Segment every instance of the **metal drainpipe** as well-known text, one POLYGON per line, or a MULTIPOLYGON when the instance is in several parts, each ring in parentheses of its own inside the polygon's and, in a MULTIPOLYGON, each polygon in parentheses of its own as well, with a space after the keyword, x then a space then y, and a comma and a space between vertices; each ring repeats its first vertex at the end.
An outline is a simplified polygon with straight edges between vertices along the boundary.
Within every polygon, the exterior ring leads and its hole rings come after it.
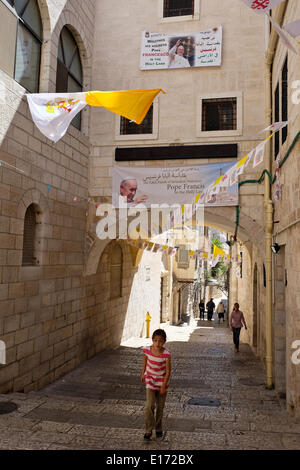
MULTIPOLYGON (((272 312, 272 254, 271 250, 273 231, 273 205, 271 197, 271 188, 269 178, 265 176, 264 185, 264 203, 265 219, 266 223, 265 228, 265 250, 266 284, 266 388, 271 389, 273 388, 273 373, 272 369, 273 365, 273 337, 272 312)), ((268 51, 267 50, 265 62, 266 74, 265 80, 266 86, 266 121, 271 124, 271 104, 272 82, 271 70, 273 54, 268 51)), ((265 167, 271 174, 271 160, 272 156, 271 147, 271 140, 269 140, 266 145, 266 150, 265 167)))

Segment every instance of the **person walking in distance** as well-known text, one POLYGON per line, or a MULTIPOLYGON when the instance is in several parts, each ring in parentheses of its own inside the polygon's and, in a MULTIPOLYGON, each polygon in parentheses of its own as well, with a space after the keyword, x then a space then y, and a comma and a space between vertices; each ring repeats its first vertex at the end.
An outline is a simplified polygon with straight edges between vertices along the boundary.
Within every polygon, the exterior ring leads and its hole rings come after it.
POLYGON ((164 330, 159 329, 154 331, 152 338, 152 345, 143 348, 144 357, 143 362, 141 378, 141 381, 146 384, 146 394, 145 417, 146 431, 144 435, 144 440, 150 440, 151 438, 154 427, 156 431, 156 438, 162 438, 163 434, 162 427, 162 422, 163 412, 167 394, 168 385, 171 369, 171 353, 164 345, 166 341, 166 334, 164 330))
POLYGON ((232 313, 231 313, 229 322, 231 329, 233 333, 233 337, 234 347, 236 352, 239 352, 239 342, 240 332, 244 324, 246 330, 248 329, 247 328, 244 316, 242 311, 239 310, 239 304, 235 302, 233 309, 232 313))
POLYGON ((222 317, 224 323, 224 314, 225 310, 224 305, 222 301, 223 300, 221 300, 218 305, 217 309, 218 317, 218 322, 220 323, 222 317))
POLYGON ((211 300, 206 304, 207 312, 207 318, 209 322, 210 320, 211 322, 212 318, 214 311, 215 307, 215 303, 213 302, 213 298, 211 298, 211 300))
POLYGON ((204 321, 204 316, 205 306, 204 299, 201 299, 199 305, 200 320, 203 319, 204 321))

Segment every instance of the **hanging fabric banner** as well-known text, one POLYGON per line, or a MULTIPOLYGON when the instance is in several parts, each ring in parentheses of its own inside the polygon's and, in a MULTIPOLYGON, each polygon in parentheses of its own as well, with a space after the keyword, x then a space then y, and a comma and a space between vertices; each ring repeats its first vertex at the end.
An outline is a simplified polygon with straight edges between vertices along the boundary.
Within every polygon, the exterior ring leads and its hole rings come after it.
POLYGON ((200 32, 186 34, 188 33, 179 34, 155 33, 147 31, 143 31, 140 61, 140 70, 155 70, 181 68, 189 68, 213 66, 220 66, 222 63, 222 27, 220 26, 200 32))
MULTIPOLYGON (((113 166, 113 196, 112 203, 114 207, 139 207, 143 206, 155 209, 155 205, 161 206, 162 204, 171 205, 178 204, 180 211, 183 204, 192 204, 197 198, 197 203, 201 204, 203 200, 202 193, 206 194, 206 189, 209 188, 209 194, 205 204, 211 206, 232 206, 238 204, 238 185, 227 187, 222 187, 216 195, 213 186, 214 182, 226 173, 236 162, 223 162, 219 163, 206 164, 195 166, 171 167, 166 168, 154 167, 133 167, 113 166)), ((191 208, 187 207, 184 211, 185 219, 191 218, 191 208)), ((167 221, 165 215, 162 219, 163 226, 167 221)))
POLYGON ((282 189, 280 181, 280 170, 281 154, 279 153, 276 159, 276 183, 274 193, 274 198, 277 202, 278 201, 281 199, 282 193, 282 189))
POLYGON ((243 4, 244 3, 250 8, 257 13, 262 14, 272 9, 281 3, 284 0, 242 0, 243 4))
POLYGON ((254 156, 253 167, 254 168, 262 163, 264 159, 264 154, 265 142, 263 142, 257 146, 256 149, 254 156))
POLYGON ((57 142, 64 136, 71 122, 79 112, 83 110, 87 105, 98 107, 103 107, 114 113, 118 114, 136 122, 138 125, 142 122, 156 96, 161 92, 166 93, 161 89, 140 89, 142 90, 103 91, 95 91, 79 93, 54 93, 30 94, 26 95, 33 120, 35 124, 44 135, 52 141, 57 142))

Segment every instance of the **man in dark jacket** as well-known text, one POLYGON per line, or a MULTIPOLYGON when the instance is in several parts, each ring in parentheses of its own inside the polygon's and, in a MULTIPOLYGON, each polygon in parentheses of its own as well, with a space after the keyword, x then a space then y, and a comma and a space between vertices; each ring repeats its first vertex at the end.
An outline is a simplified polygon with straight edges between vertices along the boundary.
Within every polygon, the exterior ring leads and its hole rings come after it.
POLYGON ((210 321, 212 320, 213 312, 214 314, 215 305, 213 301, 213 298, 211 298, 211 300, 206 304, 207 312, 207 317, 208 321, 210 321))

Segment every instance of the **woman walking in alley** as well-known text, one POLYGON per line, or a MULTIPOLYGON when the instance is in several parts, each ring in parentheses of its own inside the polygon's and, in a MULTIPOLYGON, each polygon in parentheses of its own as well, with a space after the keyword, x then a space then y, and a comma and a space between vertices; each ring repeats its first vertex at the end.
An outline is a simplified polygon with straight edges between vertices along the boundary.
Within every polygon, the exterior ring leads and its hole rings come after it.
POLYGON ((239 342, 240 332, 243 325, 244 325, 246 330, 247 330, 247 328, 245 320, 243 313, 239 309, 239 304, 235 303, 231 314, 229 323, 232 331, 233 331, 233 340, 236 353, 237 352, 239 352, 239 342))
POLYGON ((163 434, 162 427, 162 420, 164 407, 167 393, 168 385, 171 369, 171 354, 169 350, 163 347, 166 341, 166 334, 164 330, 158 329, 152 334, 152 345, 147 347, 143 348, 144 357, 141 377, 141 381, 146 384, 146 404, 145 409, 146 431, 144 438, 146 440, 150 440, 152 435, 152 431, 155 427, 156 433, 156 438, 162 438, 163 434))

